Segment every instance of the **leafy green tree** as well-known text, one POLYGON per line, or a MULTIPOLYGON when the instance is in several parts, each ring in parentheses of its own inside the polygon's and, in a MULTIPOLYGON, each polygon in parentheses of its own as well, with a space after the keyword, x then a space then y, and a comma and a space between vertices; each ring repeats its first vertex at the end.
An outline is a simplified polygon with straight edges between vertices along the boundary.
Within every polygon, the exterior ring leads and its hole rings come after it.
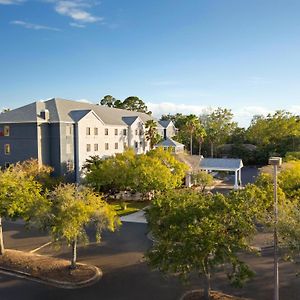
POLYGON ((86 175, 86 179, 88 184, 100 191, 112 193, 125 190, 140 192, 146 195, 151 192, 160 191, 172 188, 178 187, 181 185, 187 169, 186 165, 178 161, 169 151, 165 151, 161 148, 150 151, 146 154, 136 155, 132 149, 128 149, 123 153, 119 154, 101 161, 101 163, 94 163, 90 168, 86 175))
POLYGON ((136 96, 130 96, 125 99, 122 104, 122 108, 125 109, 144 113, 151 114, 143 100, 136 96))
POLYGON ((257 146, 260 154, 261 162, 265 163, 269 156, 276 154, 281 156, 285 156, 288 151, 295 151, 300 150, 300 117, 285 111, 277 111, 273 115, 269 114, 267 117, 261 116, 254 116, 249 127, 247 131, 247 139, 252 143, 257 146))
POLYGON ((77 242, 88 242, 88 236, 86 232, 87 227, 93 225, 96 230, 96 240, 99 242, 101 238, 101 234, 102 230, 107 230, 114 231, 120 223, 116 213, 111 206, 104 201, 101 197, 85 187, 81 187, 79 188, 72 184, 65 184, 59 186, 49 194, 49 202, 42 202, 43 209, 40 209, 36 219, 42 224, 42 228, 48 230, 54 241, 57 242, 64 240, 68 245, 72 247, 72 255, 70 269, 76 269, 77 253, 77 242))
POLYGON ((186 279, 191 273, 195 272, 204 277, 204 283, 205 299, 210 299, 210 285, 211 271, 220 264, 229 263, 232 267, 228 275, 232 283, 240 285, 253 274, 245 263, 238 258, 238 251, 249 250, 248 239, 255 233, 254 212, 247 203, 247 199, 241 194, 233 194, 227 197, 220 194, 205 194, 186 189, 187 190, 173 190, 158 196, 153 202, 146 214, 151 231, 155 240, 152 248, 148 252, 146 256, 150 264, 164 273, 179 274, 186 279), (249 208, 246 212, 243 208, 249 208))
POLYGON ((211 157, 214 157, 214 152, 215 147, 225 142, 230 136, 234 131, 237 126, 236 122, 233 122, 233 115, 231 110, 219 108, 207 115, 204 115, 200 118, 204 126, 207 136, 207 138, 210 144, 210 149, 211 157))
POLYGON ((105 95, 103 98, 103 99, 100 100, 100 105, 111 107, 115 107, 115 102, 116 104, 117 98, 116 100, 113 96, 109 95, 105 95))
POLYGON ((5 250, 4 246, 2 228, 2 218, 11 219, 19 218, 23 218, 26 222, 30 221, 32 213, 33 207, 37 201, 42 201, 44 198, 42 191, 42 185, 36 181, 33 175, 27 173, 23 170, 21 170, 19 165, 13 166, 0 172, 0 255, 4 254, 5 250))
POLYGON ((133 185, 133 181, 135 174, 134 166, 134 162, 136 158, 134 151, 132 149, 128 149, 122 153, 117 154, 104 160, 100 159, 98 160, 95 158, 94 162, 90 165, 86 173, 86 182, 98 191, 113 193, 118 192, 122 190, 130 190, 133 185))
POLYGON ((192 182, 194 186, 199 186, 201 191, 201 192, 205 192, 206 187, 208 186, 212 186, 214 181, 213 176, 210 174, 204 171, 200 171, 196 173, 193 173, 192 176, 192 182))
POLYGON ((161 139, 161 137, 158 132, 157 127, 157 123, 153 120, 149 120, 145 123, 146 133, 146 140, 149 141, 150 145, 150 149, 152 150, 156 144, 158 144, 161 139))

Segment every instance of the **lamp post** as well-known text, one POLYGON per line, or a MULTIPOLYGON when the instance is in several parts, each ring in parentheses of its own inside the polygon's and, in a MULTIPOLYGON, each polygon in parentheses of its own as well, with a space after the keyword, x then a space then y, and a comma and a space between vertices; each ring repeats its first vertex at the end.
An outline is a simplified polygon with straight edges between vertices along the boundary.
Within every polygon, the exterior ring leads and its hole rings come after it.
POLYGON ((274 181, 274 300, 279 300, 279 281, 278 262, 278 234, 277 230, 278 218, 278 208, 277 187, 277 172, 278 168, 282 163, 282 158, 278 157, 272 157, 270 158, 269 159, 269 165, 273 165, 274 171, 273 175, 274 181))

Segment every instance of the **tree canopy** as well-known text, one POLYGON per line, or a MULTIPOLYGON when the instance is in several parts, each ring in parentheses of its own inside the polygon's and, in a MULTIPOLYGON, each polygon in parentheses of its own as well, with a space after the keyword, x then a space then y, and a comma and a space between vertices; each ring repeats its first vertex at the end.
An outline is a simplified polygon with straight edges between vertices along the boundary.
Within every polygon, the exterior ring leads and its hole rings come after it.
POLYGON ((147 254, 147 258, 152 267, 156 268, 165 273, 180 274, 183 278, 187 278, 193 272, 204 275, 206 299, 209 299, 211 273, 215 266, 228 262, 232 268, 227 272, 232 283, 240 286, 252 273, 246 264, 240 260, 237 254, 242 249, 249 250, 248 238, 255 233, 255 225, 253 221, 255 214, 254 210, 247 204, 247 198, 240 194, 232 194, 227 197, 220 194, 203 194, 187 189, 185 190, 172 190, 155 198, 151 206, 147 211, 147 219, 155 242, 147 254))

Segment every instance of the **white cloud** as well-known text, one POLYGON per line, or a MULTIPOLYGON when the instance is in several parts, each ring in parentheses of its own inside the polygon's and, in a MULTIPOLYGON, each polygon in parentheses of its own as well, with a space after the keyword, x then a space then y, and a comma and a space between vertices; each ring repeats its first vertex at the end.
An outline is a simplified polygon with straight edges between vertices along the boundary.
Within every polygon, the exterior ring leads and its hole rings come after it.
POLYGON ((46 26, 37 24, 30 23, 19 20, 14 20, 16 21, 12 21, 11 24, 21 26, 27 29, 40 30, 60 31, 60 29, 53 27, 46 26))
POLYGON ((70 22, 69 25, 73 27, 80 28, 84 28, 87 27, 83 24, 76 23, 74 22, 70 22))
POLYGON ((71 18, 75 21, 77 22, 88 23, 92 23, 96 22, 104 20, 103 19, 103 18, 96 16, 93 15, 86 10, 86 9, 91 7, 90 3, 86 1, 76 0, 68 0, 64 1, 57 1, 55 5, 55 11, 60 14, 71 18))
POLYGON ((23 0, 0 0, 0 5, 13 5, 20 4, 25 1, 23 0))
MULTIPOLYGON (((169 102, 158 103, 154 103, 148 102, 147 105, 149 110, 153 112, 153 117, 160 118, 164 114, 173 114, 177 113, 190 114, 200 115, 204 113, 208 112, 217 108, 218 107, 214 107, 206 105, 197 105, 181 104, 177 104, 169 102)), ((268 109, 267 107, 259 106, 246 106, 239 108, 233 108, 232 111, 234 115, 234 120, 242 127, 248 127, 254 115, 262 115, 266 116, 268 113, 272 114, 276 111, 273 109, 268 109)), ((300 114, 300 105, 294 105, 287 108, 286 110, 294 114, 300 114)))
POLYGON ((202 105, 195 105, 181 104, 177 104, 169 102, 164 102, 160 103, 147 103, 147 105, 150 111, 152 111, 152 112, 155 117, 159 117, 163 114, 176 114, 174 113, 192 114, 199 115, 211 109, 211 107, 202 105))

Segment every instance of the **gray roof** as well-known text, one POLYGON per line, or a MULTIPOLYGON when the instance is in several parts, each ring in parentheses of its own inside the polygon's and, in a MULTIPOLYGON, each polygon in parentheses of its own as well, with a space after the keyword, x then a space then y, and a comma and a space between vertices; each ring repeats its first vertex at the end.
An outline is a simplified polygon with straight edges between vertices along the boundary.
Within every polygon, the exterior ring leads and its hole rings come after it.
POLYGON ((128 124, 123 119, 123 117, 140 117, 143 122, 153 119, 152 117, 144 113, 120 109, 112 108, 104 106, 58 98, 54 98, 43 102, 41 101, 35 102, 19 108, 0 114, 0 123, 12 123, 35 122, 41 122, 45 121, 41 118, 40 114, 42 110, 48 109, 50 118, 48 122, 76 122, 89 111, 93 110, 105 124, 118 125, 124 125, 128 124))
POLYGON ((161 120, 157 122, 164 128, 167 128, 172 121, 170 120, 161 120))
POLYGON ((241 159, 226 158, 201 158, 200 161, 199 165, 201 169, 212 170, 237 170, 243 167, 243 164, 241 159))
POLYGON ((122 119, 127 125, 131 126, 135 121, 138 117, 136 116, 132 116, 134 117, 122 117, 122 119))
POLYGON ((177 142, 170 138, 167 138, 165 139, 156 145, 158 147, 184 147, 184 145, 178 142, 177 142))

